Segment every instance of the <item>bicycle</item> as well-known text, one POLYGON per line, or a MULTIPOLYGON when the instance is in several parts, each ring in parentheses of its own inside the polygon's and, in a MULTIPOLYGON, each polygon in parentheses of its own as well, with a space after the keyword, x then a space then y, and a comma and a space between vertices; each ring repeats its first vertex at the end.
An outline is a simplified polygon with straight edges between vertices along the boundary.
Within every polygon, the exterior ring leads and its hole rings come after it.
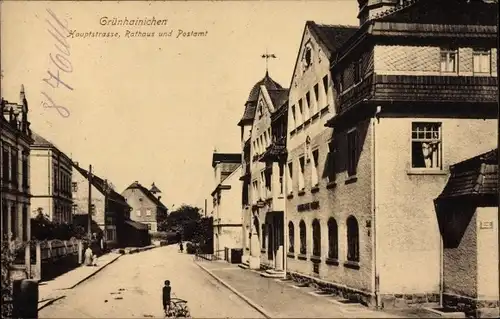
POLYGON ((168 318, 178 318, 182 317, 189 318, 191 317, 189 310, 187 306, 187 301, 179 298, 171 298, 170 305, 168 311, 165 311, 165 317, 168 318))

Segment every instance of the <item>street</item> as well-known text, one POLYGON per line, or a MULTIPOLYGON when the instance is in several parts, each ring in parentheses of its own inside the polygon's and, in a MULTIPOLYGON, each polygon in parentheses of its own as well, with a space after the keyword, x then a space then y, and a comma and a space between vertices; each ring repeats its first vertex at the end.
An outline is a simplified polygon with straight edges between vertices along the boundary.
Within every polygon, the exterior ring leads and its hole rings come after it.
POLYGON ((170 279, 172 288, 172 296, 187 300, 192 317, 229 318, 263 318, 263 316, 193 263, 193 256, 178 253, 176 245, 158 248, 144 252, 123 256, 114 263, 74 289, 68 291, 66 298, 57 301, 39 312, 39 318, 87 318, 106 317, 110 318, 163 317, 162 302, 162 288, 164 280, 170 279))

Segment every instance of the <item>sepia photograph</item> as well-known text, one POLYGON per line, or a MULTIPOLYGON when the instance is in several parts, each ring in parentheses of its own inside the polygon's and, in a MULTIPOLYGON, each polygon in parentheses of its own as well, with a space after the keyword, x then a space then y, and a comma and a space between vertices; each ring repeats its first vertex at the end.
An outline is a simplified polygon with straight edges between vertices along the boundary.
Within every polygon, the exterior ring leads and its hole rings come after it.
POLYGON ((499 158, 498 25, 498 0, 284 0, 58 1, 0 0, 0 124, 1 318, 500 318, 499 158))

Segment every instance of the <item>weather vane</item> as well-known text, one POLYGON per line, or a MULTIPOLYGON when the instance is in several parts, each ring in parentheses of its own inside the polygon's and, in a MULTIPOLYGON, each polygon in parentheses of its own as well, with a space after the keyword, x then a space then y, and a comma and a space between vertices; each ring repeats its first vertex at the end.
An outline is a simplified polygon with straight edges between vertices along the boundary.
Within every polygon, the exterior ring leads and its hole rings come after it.
POLYGON ((268 72, 268 62, 270 58, 278 58, 274 55, 276 54, 269 54, 266 48, 266 53, 261 56, 262 58, 266 59, 266 75, 268 72))

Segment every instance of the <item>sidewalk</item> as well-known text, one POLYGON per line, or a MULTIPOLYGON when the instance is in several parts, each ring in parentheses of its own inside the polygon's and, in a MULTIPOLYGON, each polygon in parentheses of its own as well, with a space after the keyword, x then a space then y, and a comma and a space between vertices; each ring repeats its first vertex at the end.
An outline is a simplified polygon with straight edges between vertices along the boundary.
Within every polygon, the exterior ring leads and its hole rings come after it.
POLYGON ((40 282, 39 287, 39 295, 38 310, 39 310, 59 299, 64 298, 66 294, 65 290, 74 288, 74 287, 93 276, 101 270, 118 259, 123 254, 115 253, 109 253, 99 257, 97 260, 97 266, 80 266, 47 282, 40 282))
POLYGON ((300 288, 294 285, 294 282, 262 277, 258 272, 239 268, 237 265, 219 262, 201 261, 195 263, 209 273, 222 283, 241 297, 265 316, 269 318, 337 318, 341 317, 352 318, 402 318, 385 312, 371 310, 359 304, 341 304, 330 296, 320 295, 314 294, 314 289, 310 288, 300 288))

